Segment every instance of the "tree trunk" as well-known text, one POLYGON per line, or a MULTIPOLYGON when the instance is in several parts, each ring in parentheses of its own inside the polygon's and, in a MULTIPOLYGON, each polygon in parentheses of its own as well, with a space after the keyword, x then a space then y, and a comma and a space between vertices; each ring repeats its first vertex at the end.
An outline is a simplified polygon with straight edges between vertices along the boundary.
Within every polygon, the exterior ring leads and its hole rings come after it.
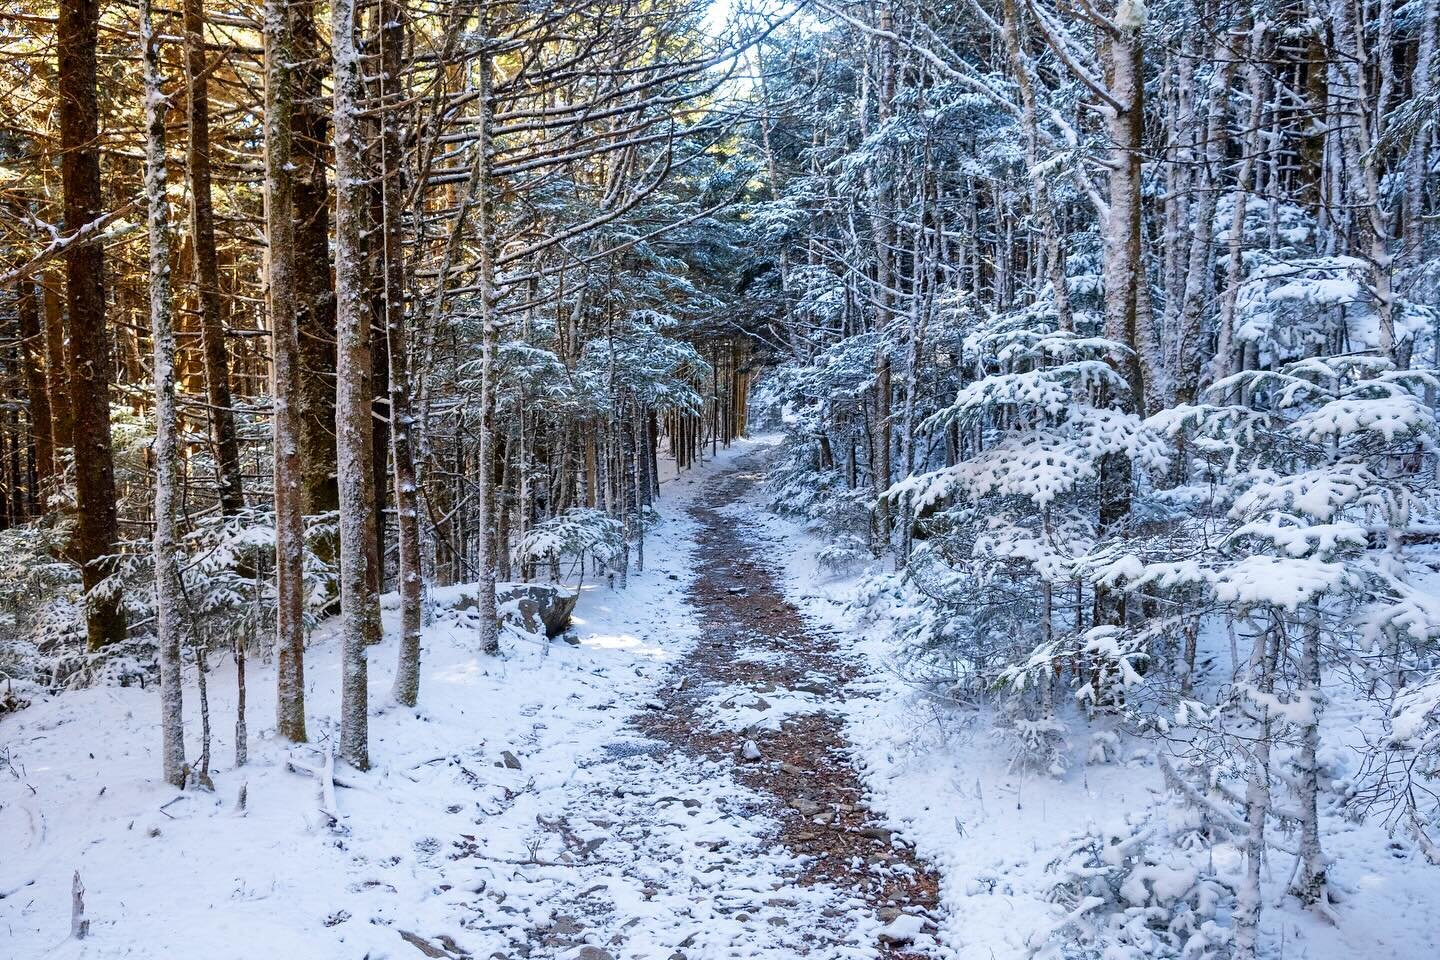
POLYGON ((52 447, 57 475, 64 465, 63 450, 70 449, 73 441, 73 413, 68 384, 67 333, 61 293, 62 281, 53 270, 44 276, 41 283, 43 311, 45 367, 46 384, 51 414, 52 447))
MULTIPOLYGON (((1272 724, 1268 707, 1257 703, 1245 703, 1256 726, 1249 758, 1250 767, 1245 796, 1245 819, 1248 826, 1245 839, 1245 872, 1238 891, 1234 917, 1237 960, 1255 960, 1258 954, 1259 921, 1263 903, 1262 898, 1261 877, 1266 851, 1266 822, 1271 804, 1270 763, 1272 724)), ((1250 681, 1263 696, 1272 693, 1274 684, 1268 647, 1277 628, 1272 628, 1256 638, 1250 662, 1250 681)), ((1278 636, 1273 642, 1278 645, 1278 636)))
MULTIPOLYGON (((303 267, 295 275, 295 309, 302 375, 298 382, 300 465, 303 472, 303 512, 309 516, 338 510, 336 408, 336 302, 332 285, 326 154, 328 122, 322 84, 329 57, 324 55, 316 27, 315 0, 296 0, 290 6, 296 67, 293 72, 291 128, 294 171, 291 206, 297 263, 303 267)), ((324 538, 316 547, 325 560, 334 560, 334 539, 324 538)))
POLYGON ((335 263, 337 366, 336 410, 339 513, 342 682, 338 755, 358 769, 368 769, 368 706, 367 645, 376 639, 379 613, 369 565, 373 558, 375 498, 372 453, 372 394, 369 388, 371 370, 364 233, 368 201, 360 114, 362 83, 355 0, 333 0, 331 26, 334 69, 334 130, 336 185, 335 263))
POLYGON ((264 11, 265 74, 265 203, 267 251, 268 304, 271 327, 277 610, 277 731, 281 737, 298 743, 306 740, 303 665, 304 643, 304 573, 303 478, 300 460, 302 387, 297 321, 296 256, 294 211, 293 116, 296 53, 287 0, 266 0, 264 11))
POLYGON ((51 411, 47 386, 47 364, 44 359, 45 344, 40 322, 35 283, 27 276, 17 281, 16 294, 22 365, 26 375, 26 392, 29 410, 30 431, 33 442, 33 460, 39 496, 37 513, 43 511, 43 501, 51 477, 57 472, 51 411))
MULTIPOLYGON (((479 280, 482 335, 480 416, 481 448, 478 490, 480 532, 478 565, 477 610, 479 617, 479 643, 483 652, 494 655, 499 653, 498 618, 496 600, 496 518, 495 450, 498 441, 496 420, 497 358, 499 343, 495 279, 496 226, 491 165, 492 136, 491 71, 490 53, 480 53, 476 66, 478 74, 476 143, 476 196, 480 276, 479 280)), ((481 37, 488 35, 488 28, 481 23, 481 37)))
POLYGON ((394 101, 400 94, 400 72, 405 34, 404 7, 393 0, 382 0, 380 33, 383 111, 381 115, 381 229, 384 257, 385 313, 384 320, 389 369, 390 442, 394 473, 398 559, 398 590, 400 599, 402 632, 393 695, 402 705, 415 706, 418 701, 421 650, 420 637, 423 617, 419 515, 416 471, 411 433, 415 426, 410 393, 409 357, 404 295, 406 276, 401 230, 403 187, 400 172, 402 151, 394 101))
POLYGON ((144 77, 146 141, 145 185, 149 239, 149 292, 155 402, 153 560, 154 564, 157 642, 161 681, 163 778, 172 786, 184 787, 186 778, 182 701, 181 646, 183 593, 176 553, 176 517, 175 488, 178 459, 178 424, 175 389, 175 341, 170 280, 170 225, 166 191, 165 118, 169 104, 161 89, 159 42, 152 25, 151 0, 140 0, 139 27, 144 77))
MULTIPOLYGON (((102 247, 97 243, 72 245, 63 253, 72 355, 69 376, 75 436, 83 440, 75 449, 77 529, 72 547, 75 558, 82 566, 82 582, 87 595, 86 612, 87 646, 92 652, 125 638, 126 624, 119 590, 103 597, 91 593, 107 577, 101 559, 114 552, 119 533, 109 408, 111 361, 105 318, 102 247)), ((96 56, 98 9, 97 0, 60 0, 57 37, 59 69, 59 117, 62 156, 61 165, 65 229, 74 232, 92 223, 100 214, 102 204, 99 160, 99 119, 96 83, 96 56)))
POLYGON ((217 470, 217 486, 222 514, 232 516, 244 509, 244 494, 230 383, 229 362, 221 302, 213 209, 212 205, 208 86, 204 42, 205 14, 203 0, 183 0, 187 108, 189 132, 186 155, 190 195, 190 224, 200 317, 200 327, 210 428, 217 470))
POLYGON ((1246 145, 1231 195, 1232 220, 1227 239, 1227 262, 1225 288, 1222 294, 1216 350, 1211 362, 1208 379, 1212 384, 1237 372, 1240 365, 1234 341, 1235 316, 1242 277, 1242 248, 1248 192, 1260 147, 1262 133, 1260 126, 1265 106, 1265 78, 1258 60, 1266 29, 1263 21, 1252 26, 1248 48, 1247 87, 1250 97, 1246 145))
POLYGON ((1303 903, 1327 905, 1327 863, 1321 842, 1318 805, 1319 783, 1320 716, 1323 703, 1321 684, 1321 645, 1323 624, 1318 600, 1312 607, 1308 621, 1304 626, 1304 636, 1301 660, 1300 695, 1309 698, 1312 714, 1302 725, 1298 766, 1298 784, 1300 815, 1300 851, 1302 859, 1302 871, 1295 887, 1295 893, 1303 903))

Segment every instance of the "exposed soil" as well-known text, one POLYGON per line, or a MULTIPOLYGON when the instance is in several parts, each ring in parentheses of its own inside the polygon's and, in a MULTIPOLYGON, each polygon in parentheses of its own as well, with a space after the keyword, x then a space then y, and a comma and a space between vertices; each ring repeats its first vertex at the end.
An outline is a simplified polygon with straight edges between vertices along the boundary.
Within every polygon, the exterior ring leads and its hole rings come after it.
MULTIPOLYGON (((758 793, 774 798, 775 813, 781 824, 776 841, 808 860, 802 882, 828 884, 857 893, 886 921, 899 911, 933 916, 938 900, 938 878, 932 869, 874 819, 866 806, 864 788, 850 757, 840 719, 831 713, 807 713, 784 720, 778 730, 748 731, 743 735, 711 726, 699 713, 718 686, 744 685, 761 696, 777 688, 814 693, 821 701, 842 699, 855 668, 835 651, 833 638, 810 625, 787 599, 739 521, 724 508, 741 500, 760 477, 755 462, 742 461, 740 468, 717 477, 703 503, 689 510, 697 524, 698 566, 689 599, 702 616, 701 639, 672 672, 678 681, 660 695, 661 708, 636 720, 642 733, 682 750, 735 765, 736 778, 758 793), (740 753, 746 738, 758 744, 762 759, 747 762, 740 753)), ((882 954, 897 958, 919 956, 901 946, 883 945, 882 954)))

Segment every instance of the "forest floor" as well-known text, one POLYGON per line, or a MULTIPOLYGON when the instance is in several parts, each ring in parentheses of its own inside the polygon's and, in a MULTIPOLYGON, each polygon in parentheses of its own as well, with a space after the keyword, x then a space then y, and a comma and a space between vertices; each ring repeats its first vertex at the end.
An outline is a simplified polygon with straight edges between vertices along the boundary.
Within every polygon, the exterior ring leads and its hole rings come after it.
MULTIPOLYGON (((773 543, 735 515, 749 512, 766 447, 743 442, 700 468, 665 478, 661 523, 647 535, 646 566, 624 590, 586 583, 571 634, 550 643, 510 634, 500 661, 476 654, 474 620, 463 588, 436 589, 437 616, 425 635, 420 709, 405 711, 387 700, 397 624, 393 601, 385 603, 386 641, 371 651, 371 771, 338 770, 329 802, 310 772, 325 769, 338 691, 338 645, 333 624, 317 629, 306 657, 311 744, 294 746, 273 738, 273 667, 252 660, 249 672, 250 763, 233 766, 234 671, 227 659, 208 672, 215 791, 174 791, 159 782, 154 689, 106 687, 62 693, 5 720, 0 739, 0 957, 171 957, 203 945, 206 958, 536 958, 708 960, 730 957, 866 958, 935 955, 937 878, 868 805, 838 710, 864 668, 826 630, 809 624, 786 599, 773 543), (69 939, 72 876, 85 886, 89 938, 69 939)), ((185 690, 190 753, 197 754, 197 690, 185 690)))
MULTIPOLYGON (((387 700, 399 624, 393 596, 383 602, 387 638, 370 652, 372 770, 336 769, 334 796, 327 798, 312 773, 325 769, 339 687, 339 647, 333 623, 317 628, 306 656, 309 745, 274 739, 273 666, 252 660, 249 673, 249 764, 233 765, 234 666, 217 660, 208 675, 215 791, 173 791, 158 780, 158 705, 153 687, 98 687, 55 695, 0 722, 0 960, 50 957, 367 960, 663 960, 908 958, 1026 960, 1043 951, 1064 912, 1054 901, 1055 869, 1082 836, 1123 836, 1175 816, 1156 763, 1157 744, 1076 717, 1060 773, 1028 771, 987 708, 936 696, 945 689, 897 655, 893 627, 851 600, 885 586, 868 571, 822 571, 811 532, 765 509, 762 479, 772 446, 745 440, 697 469, 664 478, 660 523, 646 534, 645 564, 624 589, 586 582, 571 631, 560 641, 508 633, 501 659, 478 654, 475 615, 462 586, 434 590, 435 619, 425 632, 420 709, 406 710, 387 700), (84 885, 89 938, 70 939, 71 882, 77 872, 84 885)), ((1263 929, 1282 957, 1327 960, 1373 955, 1418 960, 1440 951, 1440 889, 1413 843, 1325 812, 1343 923, 1334 928, 1280 896, 1289 862, 1274 861, 1263 929)), ((185 700, 191 758, 198 756, 199 712, 192 667, 185 700)), ((1235 848, 1216 845, 1211 869, 1233 874, 1242 862, 1235 848)), ((1339 689, 1326 715, 1339 728, 1355 720, 1339 689)))

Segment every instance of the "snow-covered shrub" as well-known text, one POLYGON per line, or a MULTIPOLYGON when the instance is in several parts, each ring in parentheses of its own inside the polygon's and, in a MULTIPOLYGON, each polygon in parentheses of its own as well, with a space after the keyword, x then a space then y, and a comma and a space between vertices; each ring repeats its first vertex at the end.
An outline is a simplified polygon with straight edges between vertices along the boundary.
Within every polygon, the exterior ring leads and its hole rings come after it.
POLYGON ((1009 711, 998 714, 994 730, 995 739, 1004 745, 1011 758, 1010 767, 1014 769, 1026 769, 1045 773, 1054 777, 1063 777, 1069 766, 1069 743, 1067 726, 1051 714, 1028 719, 1014 711, 1009 711))
POLYGON ((842 574, 852 572, 872 559, 868 546, 864 541, 852 535, 844 535, 837 541, 821 547, 816 553, 816 561, 821 569, 837 574, 842 574))
POLYGON ((1165 439, 1133 416, 1104 401, 1127 387, 1108 359, 1124 349, 1102 338, 1028 326, 1007 315, 966 341, 988 373, 958 390, 953 401, 925 421, 925 430, 984 436, 984 446, 946 466, 913 474, 894 484, 885 497, 913 519, 916 541, 906 573, 930 601, 930 647, 971 662, 971 674, 1001 696, 1024 753, 1037 746, 1047 768, 1055 748, 1033 723, 1054 716, 1056 684, 1068 684, 1085 710, 1110 709, 1124 701, 1123 688, 1136 685, 1148 655, 1146 641, 1125 625, 1090 622, 1074 592, 1088 588, 1097 599, 1101 589, 1086 564, 1103 533, 1092 511, 1104 472, 1120 457, 1136 468, 1163 471, 1169 459, 1165 439))
POLYGON ((584 560, 589 557, 602 562, 608 561, 619 553, 625 526, 621 522, 596 509, 579 507, 571 509, 562 514, 542 521, 526 532, 517 549, 517 558, 523 563, 550 563, 557 568, 562 558, 572 558, 578 562, 582 575, 584 560))
POLYGON ((1217 960, 1230 955, 1231 931, 1220 918, 1227 913, 1233 896, 1225 884, 1196 865, 1199 857, 1168 844, 1154 826, 1143 825, 1124 835, 1093 830, 1071 839, 1065 852, 1046 867, 1055 877, 1049 897, 1065 914, 1048 930, 1038 935, 1030 942, 1035 956, 1105 960, 1217 960))
POLYGON ((55 522, 35 523, 0 531, 0 673, 8 677, 49 682, 58 673, 68 672, 63 662, 83 644, 83 613, 76 603, 81 571, 63 558, 70 531, 69 517, 61 514, 55 522))

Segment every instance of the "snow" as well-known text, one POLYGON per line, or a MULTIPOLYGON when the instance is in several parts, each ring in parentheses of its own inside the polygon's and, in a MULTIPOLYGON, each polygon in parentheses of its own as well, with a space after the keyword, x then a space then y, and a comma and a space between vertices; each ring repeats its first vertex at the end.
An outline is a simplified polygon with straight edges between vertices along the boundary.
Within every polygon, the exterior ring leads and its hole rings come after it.
POLYGON ((781 687, 759 692, 749 686, 729 685, 708 698, 703 708, 709 719, 717 728, 743 732, 754 732, 778 729, 784 719, 798 715, 817 712, 823 709, 821 698, 811 691, 791 690, 781 687))
MULTIPOLYGON (((249 665, 250 764, 231 768, 234 671, 218 664, 209 675, 217 792, 175 791, 161 783, 154 689, 102 687, 62 694, 5 720, 0 781, 0 936, 6 957, 162 958, 202 951, 207 958, 304 957, 310 960, 423 956, 403 933, 437 944, 443 935, 478 958, 533 941, 533 956, 571 956, 588 943, 627 957, 667 957, 685 942, 689 957, 792 957, 803 950, 812 918, 861 907, 846 891, 797 885, 798 861, 768 837, 775 826, 760 799, 734 781, 724 766, 691 758, 629 730, 625 721, 669 681, 667 670, 695 638, 694 617, 685 610, 691 527, 681 507, 729 457, 666 484, 661 523, 647 541, 647 569, 624 591, 584 587, 571 643, 509 634, 503 660, 478 653, 472 611, 442 607, 425 632, 421 705, 412 711, 386 701, 399 633, 394 603, 385 604, 386 641, 370 649, 370 772, 336 766, 333 828, 317 780, 284 767, 323 769, 339 697, 340 653, 333 626, 317 633, 306 654, 308 726, 317 743, 292 748, 274 738, 274 667, 253 657, 249 665), (85 941, 69 940, 71 877, 77 870, 84 881, 91 934, 85 941)), ((851 957, 872 957, 876 919, 859 915, 851 957)), ((185 700, 192 751, 199 733, 193 686, 185 700)), ((437 599, 457 600, 464 588, 445 588, 437 599)))
MULTIPOLYGON (((1073 956, 1060 935, 1104 904, 1101 897, 1065 904, 1054 897, 1074 836, 1133 837, 1154 822, 1177 836, 1195 826, 1195 811, 1168 798, 1155 744, 1094 722, 1089 737, 1073 735, 1062 744, 1063 763, 1055 774, 1034 773, 1014 762, 1013 740, 994 737, 992 708, 950 701, 908 670, 886 615, 858 610, 853 601, 885 573, 874 568, 838 576, 815 562, 821 543, 797 522, 772 515, 761 519, 786 579, 789 598, 813 621, 848 639, 847 652, 869 667, 832 709, 843 712, 873 809, 888 811, 887 825, 939 870, 944 914, 936 939, 938 956, 1023 960, 1036 956, 1073 956)), ((1430 920, 1440 909, 1440 881, 1418 845, 1402 832, 1389 833, 1382 817, 1358 823, 1333 808, 1321 811, 1341 925, 1337 927, 1282 895, 1293 857, 1277 851, 1266 868, 1266 908, 1260 925, 1264 942, 1284 946, 1284 956, 1321 960, 1348 960, 1356 955, 1418 960, 1440 953, 1440 937, 1430 920)), ((1380 733, 1363 725, 1370 712, 1340 683, 1322 690, 1326 705, 1322 718, 1328 775, 1343 778, 1356 772, 1362 742, 1380 733)), ((1278 577, 1271 565, 1225 571, 1223 588, 1237 599, 1300 603, 1318 584, 1346 576, 1339 564, 1305 563, 1305 576, 1278 577)), ((1167 849, 1130 872, 1119 889, 1133 905, 1176 896, 1196 886, 1192 867, 1167 849)), ((1396 717, 1398 734, 1413 736, 1425 728, 1440 697, 1433 689, 1411 693, 1396 717)), ((1211 847, 1212 869, 1235 883, 1245 865, 1238 845, 1222 842, 1211 847)), ((1300 722, 1315 715, 1311 699, 1269 697, 1271 707, 1300 722)), ((1226 638, 1202 635, 1202 654, 1229 663, 1226 638)), ((1197 904, 1213 900, 1216 890, 1197 887, 1192 894, 1197 904)), ((903 617, 904 596, 894 597, 889 617, 903 617)), ((1197 931, 1196 948, 1216 930, 1197 931)), ((1287 847, 1294 839, 1281 835, 1276 843, 1287 847)))
MULTIPOLYGON (((1139 857, 1146 836, 1196 829, 1195 809, 1169 801, 1156 743, 1132 737, 1105 720, 1048 727, 1059 739, 1059 761, 1047 772, 1016 762, 1013 736, 995 736, 992 709, 948 701, 908 673, 885 615, 863 617, 849 602, 884 571, 837 575, 819 566, 820 542, 792 521, 762 512, 760 488, 731 515, 754 538, 807 618, 833 636, 858 673, 846 690, 723 688, 712 693, 701 716, 721 729, 744 731, 817 709, 841 715, 866 787, 866 804, 939 871, 942 914, 933 933, 919 915, 877 917, 848 891, 796 883, 800 863, 775 842, 767 801, 734 781, 729 763, 701 760, 639 735, 626 722, 677 679, 668 671, 696 638, 695 615, 686 605, 692 529, 682 510, 712 472, 765 446, 745 440, 703 471, 665 479, 661 524, 647 537, 647 566, 626 591, 584 587, 570 643, 509 632, 503 660, 479 655, 464 586, 434 590, 439 615, 425 633, 421 707, 403 710, 383 699, 396 653, 398 611, 385 603, 386 641, 370 650, 372 771, 337 766, 333 794, 302 770, 323 770, 339 685, 339 647, 331 628, 314 637, 306 661, 308 724, 318 743, 290 748, 273 737, 273 667, 250 661, 251 764, 230 768, 233 672, 219 665, 209 674, 217 792, 176 792, 160 782, 155 690, 102 686, 45 699, 5 720, 0 767, 0 929, 7 957, 163 958, 202 951, 206 957, 411 958, 450 942, 476 956, 579 957, 587 945, 621 958, 789 958, 814 953, 816 917, 841 916, 853 933, 825 958, 874 957, 886 942, 939 958, 1064 956, 1063 936, 1104 914, 1105 897, 1056 895, 1072 876, 1110 877, 1133 854, 1136 866, 1112 877, 1133 933, 1156 902, 1212 903, 1219 895, 1175 848, 1139 857), (69 940, 71 877, 78 870, 85 885, 90 938, 69 940), (1099 862, 1078 854, 1077 837, 1105 840, 1099 862)), ((1329 808, 1322 812, 1341 922, 1337 928, 1279 895, 1291 858, 1277 849, 1268 868, 1263 938, 1306 960, 1345 960, 1356 955, 1418 960, 1440 952, 1440 884, 1417 844, 1379 822, 1356 822, 1329 808)), ((1353 777, 1369 711, 1336 683, 1322 692, 1326 777, 1353 777)), ((1396 737, 1424 736, 1438 696, 1419 687, 1397 705, 1396 737)), ((1234 567, 1235 590, 1274 599, 1309 587, 1234 567)), ((1244 867, 1239 848, 1222 840, 1211 848, 1209 870, 1233 881, 1244 867)), ((1244 691, 1299 723, 1315 714, 1310 699, 1244 691)), ((1202 635, 1202 653, 1227 663, 1223 637, 1202 635)), ((193 750, 198 705, 192 688, 185 701, 193 750)), ((1124 654, 1110 636, 1094 635, 1092 648, 1124 654)))

